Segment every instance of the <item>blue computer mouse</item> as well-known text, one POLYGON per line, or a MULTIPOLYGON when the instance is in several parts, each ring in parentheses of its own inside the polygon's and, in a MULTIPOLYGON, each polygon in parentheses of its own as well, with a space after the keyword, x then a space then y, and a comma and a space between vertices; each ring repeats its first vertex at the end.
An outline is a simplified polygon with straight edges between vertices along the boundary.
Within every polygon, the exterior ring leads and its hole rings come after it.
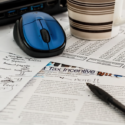
POLYGON ((57 21, 56 19, 55 19, 51 16, 45 13, 41 12, 30 12, 25 14, 20 18, 20 19, 16 21, 13 32, 14 38, 16 42, 23 51, 27 54, 33 57, 41 58, 42 57, 49 57, 58 55, 62 53, 66 45, 66 37, 65 33, 63 29, 57 21))

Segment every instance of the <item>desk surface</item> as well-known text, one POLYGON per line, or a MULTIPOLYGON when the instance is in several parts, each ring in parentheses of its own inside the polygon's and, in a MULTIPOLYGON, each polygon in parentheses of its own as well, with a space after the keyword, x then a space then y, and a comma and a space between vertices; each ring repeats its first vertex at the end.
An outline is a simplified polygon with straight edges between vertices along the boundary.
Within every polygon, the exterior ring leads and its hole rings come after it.
MULTIPOLYGON (((124 93, 125 88, 124 84, 125 64, 125 25, 121 26, 120 30, 119 35, 112 39, 100 41, 90 41, 78 39, 72 36, 70 32, 69 23, 67 13, 64 13, 60 15, 56 15, 55 17, 60 23, 63 27, 67 35, 67 45, 64 53, 59 56, 51 58, 45 59, 39 59, 39 61, 52 61, 43 69, 45 70, 39 69, 41 70, 26 86, 11 102, 0 114, 0 124, 4 125, 4 123, 11 124, 15 123, 20 123, 20 125, 35 123, 39 125, 84 125, 98 125, 102 124, 109 125, 124 125, 125 122, 123 114, 113 109, 106 104, 101 102, 92 94, 86 86, 86 81, 97 85, 101 87, 109 92, 115 97, 124 103, 125 98, 124 93)), ((26 58, 35 62, 35 65, 38 60, 28 57, 15 43, 12 36, 13 32, 12 29, 13 25, 1 27, 0 33, 3 31, 3 35, 0 36, 0 50, 17 54, 22 56, 26 56, 26 58)))

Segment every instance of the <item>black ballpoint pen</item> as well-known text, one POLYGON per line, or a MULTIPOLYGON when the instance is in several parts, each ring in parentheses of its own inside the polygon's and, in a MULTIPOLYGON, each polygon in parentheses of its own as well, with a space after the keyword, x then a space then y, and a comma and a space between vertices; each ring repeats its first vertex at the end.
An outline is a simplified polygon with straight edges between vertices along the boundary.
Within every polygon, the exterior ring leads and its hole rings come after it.
POLYGON ((116 107, 121 110, 121 111, 125 113, 125 106, 121 103, 115 99, 109 94, 100 88, 96 86, 89 83, 86 83, 87 85, 94 94, 102 100, 107 103, 110 104, 114 105, 116 107))

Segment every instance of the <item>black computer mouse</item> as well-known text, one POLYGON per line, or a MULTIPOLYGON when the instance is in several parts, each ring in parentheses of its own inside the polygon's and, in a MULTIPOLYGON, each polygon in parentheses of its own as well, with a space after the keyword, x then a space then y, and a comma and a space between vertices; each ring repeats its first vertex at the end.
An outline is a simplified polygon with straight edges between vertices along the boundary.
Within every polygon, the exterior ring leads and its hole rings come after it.
POLYGON ((16 42, 23 51, 30 56, 38 58, 55 56, 61 54, 63 51, 66 45, 66 37, 65 33, 63 29, 57 21, 56 19, 55 19, 51 16, 45 13, 41 12, 30 12, 25 14, 20 18, 20 19, 16 21, 13 32, 14 38, 16 42))

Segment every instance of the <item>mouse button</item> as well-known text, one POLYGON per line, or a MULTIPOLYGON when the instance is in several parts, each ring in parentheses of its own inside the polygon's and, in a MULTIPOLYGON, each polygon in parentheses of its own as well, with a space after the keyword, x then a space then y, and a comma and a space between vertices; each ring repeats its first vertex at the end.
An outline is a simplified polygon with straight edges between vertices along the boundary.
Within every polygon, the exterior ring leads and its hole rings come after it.
POLYGON ((48 45, 48 44, 43 41, 39 30, 39 34, 37 33, 35 27, 36 29, 36 23, 34 22, 23 26, 23 31, 24 37, 26 41, 27 44, 31 47, 35 49, 42 50, 49 50, 48 45))
POLYGON ((50 33, 49 28, 46 21, 44 20, 40 20, 41 24, 44 30, 45 28, 47 30, 50 35, 51 33, 51 31, 50 33))
POLYGON ((48 42, 50 50, 55 49, 61 46, 62 44, 63 46, 63 42, 64 43, 66 39, 65 34, 63 30, 59 24, 55 21, 47 21, 47 23, 51 33, 51 39, 49 43, 48 42))
MULTIPOLYGON (((40 30, 43 29, 43 28, 39 20, 37 20, 35 21, 36 25, 35 29, 38 34, 40 35, 40 30)), ((34 24, 34 26, 35 26, 35 25, 34 24)))
POLYGON ((41 31, 40 29, 41 35, 42 37, 44 42, 49 43, 50 41, 50 37, 48 31, 46 29, 42 29, 41 31))
POLYGON ((42 17, 42 19, 46 20, 50 20, 54 21, 55 19, 53 17, 46 13, 42 12, 38 12, 37 15, 38 17, 42 17))
POLYGON ((35 15, 33 16, 34 13, 27 13, 23 15, 22 14, 22 18, 23 22, 22 20, 22 25, 27 25, 25 24, 32 23, 34 20, 35 22, 35 15))

